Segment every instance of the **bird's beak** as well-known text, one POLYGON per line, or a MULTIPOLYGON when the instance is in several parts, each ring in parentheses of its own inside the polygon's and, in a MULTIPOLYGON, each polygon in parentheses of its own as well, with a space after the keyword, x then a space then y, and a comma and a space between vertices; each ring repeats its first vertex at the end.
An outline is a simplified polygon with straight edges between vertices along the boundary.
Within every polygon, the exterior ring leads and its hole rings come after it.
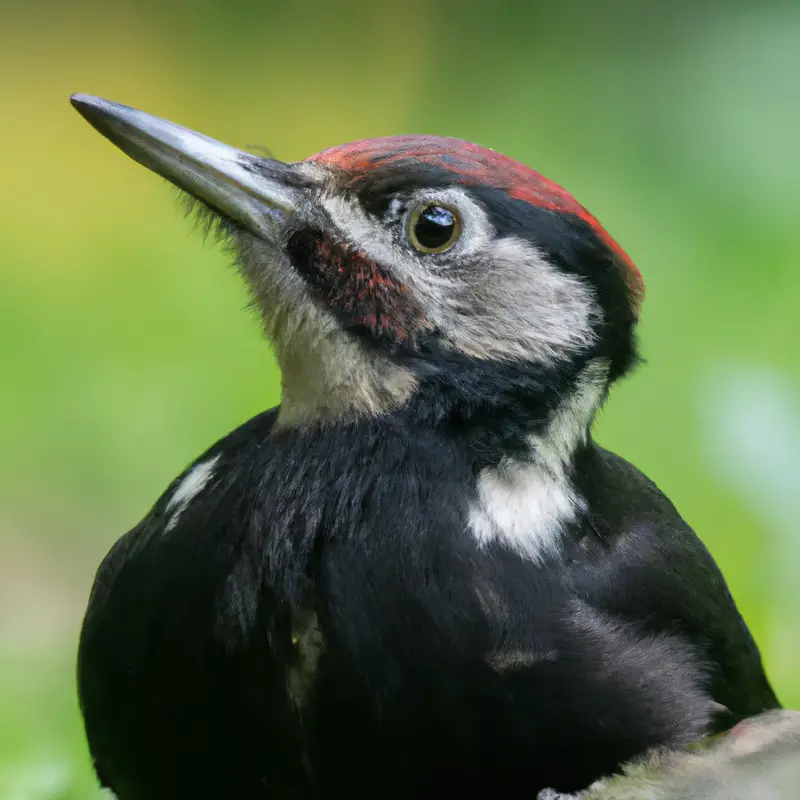
POLYGON ((71 103, 90 124, 133 159, 166 178, 181 189, 263 238, 275 241, 290 221, 306 216, 309 179, 295 165, 256 156, 236 149, 174 123, 123 105, 85 94, 73 94, 71 103))

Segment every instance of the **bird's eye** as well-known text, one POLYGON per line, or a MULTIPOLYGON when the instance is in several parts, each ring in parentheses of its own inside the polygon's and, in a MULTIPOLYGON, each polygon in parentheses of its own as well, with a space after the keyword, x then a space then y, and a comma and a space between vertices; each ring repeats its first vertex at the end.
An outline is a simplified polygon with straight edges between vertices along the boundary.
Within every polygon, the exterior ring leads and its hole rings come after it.
POLYGON ((439 205, 430 204, 421 207, 413 212, 410 218, 408 236, 413 247, 423 253, 440 253, 453 246, 461 234, 461 220, 454 210, 439 205))

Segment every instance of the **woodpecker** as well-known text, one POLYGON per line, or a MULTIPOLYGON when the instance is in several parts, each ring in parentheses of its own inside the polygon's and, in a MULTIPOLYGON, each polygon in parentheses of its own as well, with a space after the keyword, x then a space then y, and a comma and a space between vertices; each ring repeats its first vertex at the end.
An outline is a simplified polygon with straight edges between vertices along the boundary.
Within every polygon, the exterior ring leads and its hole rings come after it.
POLYGON ((282 370, 282 401, 214 443, 174 480, 140 523, 115 543, 97 571, 78 643, 78 692, 88 743, 99 780, 122 800, 378 797, 408 800, 477 788, 499 795, 580 790, 649 748, 679 746, 778 705, 749 632, 712 557, 666 496, 634 466, 592 441, 591 425, 612 384, 637 365, 636 327, 643 297, 643 278, 624 251, 570 194, 525 165, 458 138, 412 135, 353 142, 290 164, 243 152, 166 120, 95 97, 74 94, 72 104, 97 130, 131 157, 175 184, 212 220, 248 285, 282 370))

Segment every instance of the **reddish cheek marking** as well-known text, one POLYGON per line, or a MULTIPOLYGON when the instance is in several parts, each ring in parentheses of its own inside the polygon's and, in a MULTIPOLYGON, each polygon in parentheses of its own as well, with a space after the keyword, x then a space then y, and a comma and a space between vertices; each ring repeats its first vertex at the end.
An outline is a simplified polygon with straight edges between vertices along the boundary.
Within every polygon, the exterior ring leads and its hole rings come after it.
POLYGON ((412 344, 416 335, 431 327, 425 315, 409 294, 407 286, 391 278, 378 264, 361 253, 329 239, 320 237, 316 240, 312 249, 313 267, 311 280, 326 306, 337 312, 347 325, 362 325, 378 337, 399 344, 412 344))
POLYGON ((448 137, 409 135, 358 141, 330 148, 310 157, 308 161, 331 166, 350 174, 357 179, 381 166, 408 159, 450 170, 458 177, 459 182, 467 185, 477 183, 505 190, 511 197, 541 208, 578 217, 591 227, 607 247, 613 252, 624 272, 634 309, 638 311, 644 296, 644 283, 642 275, 630 258, 593 216, 565 189, 531 168, 509 157, 467 141, 448 137))

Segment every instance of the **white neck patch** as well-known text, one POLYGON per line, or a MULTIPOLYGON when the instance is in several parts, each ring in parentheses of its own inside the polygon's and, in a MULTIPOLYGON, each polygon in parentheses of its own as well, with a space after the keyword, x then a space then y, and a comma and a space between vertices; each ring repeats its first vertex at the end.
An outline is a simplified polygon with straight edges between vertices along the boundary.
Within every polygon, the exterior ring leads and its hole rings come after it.
POLYGON ((538 464, 511 461, 496 468, 484 470, 478 478, 478 500, 469 513, 469 527, 482 548, 495 541, 502 543, 522 556, 533 561, 540 561, 558 553, 561 531, 565 523, 574 521, 582 503, 568 480, 562 476, 551 475, 547 469, 538 464))
POLYGON ((554 415, 543 435, 530 438, 530 456, 526 460, 505 458, 497 467, 484 469, 478 477, 477 499, 469 512, 468 527, 482 548, 493 542, 501 543, 531 561, 540 562, 559 553, 564 526, 575 520, 585 509, 585 502, 575 489, 568 475, 569 461, 576 448, 587 439, 589 427, 605 391, 607 369, 605 364, 592 363, 584 371, 573 394, 554 415))

